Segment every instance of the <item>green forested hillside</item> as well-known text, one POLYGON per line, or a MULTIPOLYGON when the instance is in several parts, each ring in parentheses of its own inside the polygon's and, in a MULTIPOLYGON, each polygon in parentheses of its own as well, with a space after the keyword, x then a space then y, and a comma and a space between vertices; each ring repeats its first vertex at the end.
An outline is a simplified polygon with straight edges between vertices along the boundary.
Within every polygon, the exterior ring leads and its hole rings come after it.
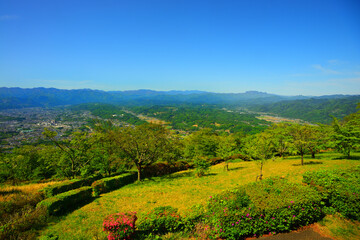
POLYGON ((143 114, 149 117, 153 117, 168 122, 174 129, 187 131, 192 130, 197 130, 200 128, 210 128, 216 130, 228 130, 231 132, 236 132, 255 133, 266 129, 269 123, 263 120, 257 119, 254 114, 234 112, 208 105, 191 105, 186 104, 186 105, 161 106, 143 107, 133 107, 131 110, 139 114, 143 114))
POLYGON ((329 123, 333 120, 331 116, 335 116, 337 118, 342 118, 347 115, 356 112, 357 105, 360 101, 360 96, 348 96, 350 97, 338 98, 333 98, 329 99, 325 98, 314 98, 302 100, 284 101, 266 105, 260 105, 252 107, 251 106, 251 110, 261 112, 265 112, 274 113, 284 117, 300 119, 314 123, 329 123))

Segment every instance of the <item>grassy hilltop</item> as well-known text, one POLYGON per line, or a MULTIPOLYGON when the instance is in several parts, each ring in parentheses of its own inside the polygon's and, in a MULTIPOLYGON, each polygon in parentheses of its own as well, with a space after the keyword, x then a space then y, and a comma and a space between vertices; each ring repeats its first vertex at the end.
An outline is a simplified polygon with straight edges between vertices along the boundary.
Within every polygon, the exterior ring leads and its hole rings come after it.
MULTIPOLYGON (((91 203, 55 221, 46 229, 42 231, 42 236, 57 236, 61 239, 105 239, 107 234, 102 231, 102 222, 105 217, 110 214, 119 212, 136 211, 139 218, 138 222, 149 212, 156 207, 163 206, 170 206, 179 209, 180 215, 186 215, 190 210, 192 206, 200 204, 203 205, 208 201, 210 196, 213 196, 225 190, 235 188, 255 181, 259 169, 256 162, 246 162, 236 160, 229 164, 229 171, 224 171, 224 164, 219 164, 211 167, 210 173, 204 177, 200 178, 196 178, 191 170, 184 171, 161 177, 146 179, 143 182, 131 184, 110 193, 103 194, 91 203)), ((265 165, 263 170, 264 178, 277 177, 284 178, 291 182, 298 183, 302 183, 302 175, 307 171, 313 171, 325 169, 329 170, 340 169, 353 168, 360 165, 357 160, 339 159, 342 155, 334 153, 324 153, 318 155, 317 159, 308 159, 307 164, 300 166, 298 157, 290 157, 284 160, 278 159, 269 162, 265 165)), ((337 239, 353 239, 360 234, 360 228, 358 223, 328 216, 321 223, 322 228, 337 239)), ((164 239, 169 239, 190 238, 188 234, 180 233, 174 233, 172 234, 167 234, 164 239)), ((356 157, 360 156, 356 153, 356 157)))

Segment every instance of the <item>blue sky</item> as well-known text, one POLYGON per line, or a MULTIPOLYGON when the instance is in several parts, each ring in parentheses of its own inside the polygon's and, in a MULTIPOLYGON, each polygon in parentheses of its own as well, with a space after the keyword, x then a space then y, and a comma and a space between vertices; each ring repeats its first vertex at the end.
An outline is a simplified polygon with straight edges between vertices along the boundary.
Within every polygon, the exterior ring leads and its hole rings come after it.
POLYGON ((360 94, 360 1, 356 0, 210 0, 85 0, 0 0, 0 87, 52 87, 66 89, 76 89, 85 88, 107 90, 129 90, 142 89, 165 90, 201 90, 215 92, 235 93, 255 90, 284 95, 360 94))

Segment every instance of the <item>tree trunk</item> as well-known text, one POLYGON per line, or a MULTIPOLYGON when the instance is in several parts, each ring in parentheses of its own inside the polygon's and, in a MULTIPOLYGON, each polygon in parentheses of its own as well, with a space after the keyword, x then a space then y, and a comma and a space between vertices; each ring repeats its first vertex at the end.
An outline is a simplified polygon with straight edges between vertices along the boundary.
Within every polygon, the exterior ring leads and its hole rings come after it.
POLYGON ((315 151, 312 151, 311 154, 313 159, 315 159, 315 151))
POLYGON ((225 162, 225 167, 223 168, 227 171, 229 171, 228 166, 228 162, 225 162))
POLYGON ((303 153, 301 153, 301 165, 304 165, 303 157, 303 153))
POLYGON ((263 162, 261 162, 260 171, 259 181, 260 180, 262 180, 262 175, 263 177, 262 172, 263 166, 263 162))
POLYGON ((137 166, 138 174, 138 181, 141 181, 141 165, 139 165, 137 166))

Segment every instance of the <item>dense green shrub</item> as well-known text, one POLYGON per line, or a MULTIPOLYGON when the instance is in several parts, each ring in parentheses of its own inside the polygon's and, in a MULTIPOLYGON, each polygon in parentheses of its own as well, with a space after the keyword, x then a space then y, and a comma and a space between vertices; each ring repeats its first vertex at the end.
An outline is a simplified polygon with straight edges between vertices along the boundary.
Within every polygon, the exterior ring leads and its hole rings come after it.
POLYGON ((40 207, 45 206, 49 215, 58 215, 71 209, 74 209, 75 207, 88 202, 92 199, 92 187, 88 186, 84 187, 73 190, 63 193, 54 196, 46 199, 38 203, 37 207, 40 207))
POLYGON ((91 186, 93 190, 93 196, 98 196, 102 193, 108 192, 112 190, 114 190, 131 183, 135 181, 137 177, 136 173, 130 172, 132 173, 127 173, 112 177, 106 178, 101 179, 94 182, 93 182, 91 186))
POLYGON ((327 206, 335 209, 343 215, 348 218, 356 220, 360 220, 360 168, 358 167, 354 169, 344 170, 338 170, 330 171, 326 170, 315 172, 306 172, 303 178, 303 182, 309 184, 319 191, 323 195, 323 200, 327 206))
POLYGON ((194 161, 195 173, 197 177, 201 177, 207 174, 209 171, 211 164, 207 159, 201 157, 197 157, 194 161))
POLYGON ((67 181, 47 187, 42 190, 43 191, 46 198, 48 198, 56 195, 62 193, 75 189, 85 186, 89 186, 95 181, 102 178, 102 175, 97 175, 88 178, 82 179, 75 179, 67 181))
POLYGON ((155 163, 147 167, 143 170, 143 176, 148 178, 151 177, 162 176, 168 174, 169 174, 180 171, 189 169, 190 167, 186 162, 178 161, 180 162, 176 162, 171 165, 168 163, 158 162, 160 163, 155 163))
POLYGON ((211 197, 208 203, 205 220, 205 224, 209 226, 208 234, 209 238, 218 239, 216 238, 237 239, 252 236, 259 236, 265 234, 273 234, 279 232, 285 232, 314 222, 322 218, 323 214, 321 210, 321 199, 318 193, 311 189, 300 185, 288 183, 286 180, 274 179, 269 179, 249 185, 211 197))
POLYGON ((181 230, 182 226, 182 221, 177 209, 170 206, 166 206, 162 207, 159 207, 155 208, 150 212, 149 212, 143 220, 139 224, 138 228, 143 231, 148 232, 156 233, 159 234, 163 234, 169 232, 175 232, 181 230))
POLYGON ((135 223, 137 219, 136 213, 134 212, 131 212, 127 213, 120 213, 112 214, 108 216, 104 219, 103 226, 103 230, 109 232, 108 239, 111 240, 115 240, 132 239, 133 236, 135 232, 135 223))

